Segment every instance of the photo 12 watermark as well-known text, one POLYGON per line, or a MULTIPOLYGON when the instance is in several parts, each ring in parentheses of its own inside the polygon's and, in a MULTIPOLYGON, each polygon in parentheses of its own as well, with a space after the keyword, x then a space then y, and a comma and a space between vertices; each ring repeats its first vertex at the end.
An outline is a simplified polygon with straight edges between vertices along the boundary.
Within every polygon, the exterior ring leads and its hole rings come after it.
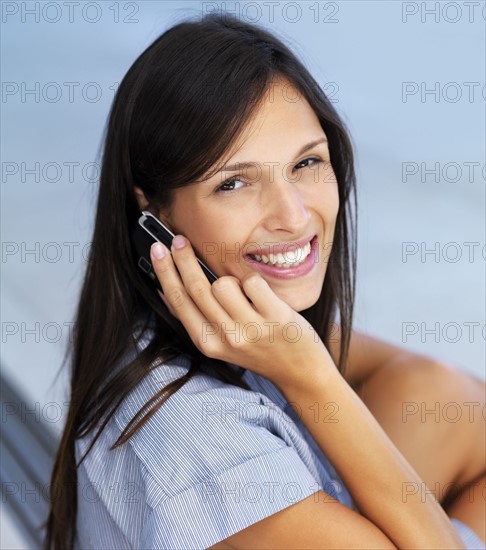
MULTIPOLYGON (((275 76, 268 83, 266 91, 266 98, 269 104, 281 99, 288 103, 296 103, 304 98, 303 93, 292 84, 282 80, 275 76)), ((241 93, 241 89, 227 84, 223 88, 216 82, 204 82, 200 88, 203 99, 210 96, 236 102, 241 93)), ((339 103, 339 95, 340 87, 338 83, 334 81, 327 81, 323 83, 315 82, 309 90, 311 98, 322 98, 323 92, 330 103, 339 103)), ((256 102, 260 101, 260 97, 256 97, 251 101, 256 102)))
POLYGON ((404 321, 402 324, 402 343, 408 343, 419 340, 422 344, 427 342, 455 344, 459 342, 471 344, 477 342, 486 341, 486 323, 477 321, 464 321, 460 323, 455 321, 443 322, 435 321, 404 321))
POLYGON ((402 183, 471 183, 479 183, 484 184, 486 181, 486 164, 475 161, 468 161, 458 162, 454 161, 442 162, 407 161, 402 163, 401 176, 402 183))
POLYGON ((1 404, 1 424, 9 423, 9 420, 14 418, 23 424, 33 424, 31 423, 41 424, 45 423, 49 424, 64 423, 67 412, 70 402, 60 402, 52 401, 44 403, 36 402, 32 404, 16 401, 9 402, 4 400, 1 404))
POLYGON ((450 104, 467 103, 472 104, 486 101, 486 87, 484 82, 476 81, 467 81, 461 82, 449 81, 447 82, 403 81, 401 91, 401 99, 403 103, 411 103, 434 104, 445 103, 450 104))
MULTIPOLYGON (((229 342, 237 344, 242 343, 252 344, 262 341, 272 344, 276 342, 276 332, 279 340, 282 338, 286 343, 295 343, 300 341, 304 335, 304 331, 299 323, 290 321, 291 322, 282 323, 278 321, 265 321, 261 322, 251 321, 245 323, 237 321, 230 324, 223 322, 219 324, 214 322, 205 321, 201 325, 201 342, 206 343, 215 336, 221 343, 225 343, 229 342)), ((339 324, 330 322, 328 337, 329 342, 338 342, 339 324)), ((305 328, 312 333, 314 342, 317 343, 321 340, 319 335, 312 325, 309 325, 305 328)))
POLYGON ((215 501, 240 504, 245 503, 254 504, 260 502, 272 503, 281 501, 289 503, 296 503, 312 493, 314 502, 324 502, 333 503, 337 501, 338 495, 342 490, 341 484, 336 480, 326 482, 322 485, 316 482, 310 485, 304 484, 300 481, 279 481, 270 480, 245 482, 235 481, 231 482, 221 481, 203 481, 200 490, 200 496, 204 504, 215 501))
POLYGON ((35 344, 45 343, 50 344, 56 344, 63 340, 73 343, 73 332, 75 328, 75 322, 67 321, 62 322, 50 321, 45 322, 35 321, 31 322, 21 321, 2 321, 1 325, 2 339, 2 343, 7 344, 17 343, 26 344, 26 343, 35 344))
POLYGON ((134 24, 139 23, 141 3, 137 1, 125 2, 112 2, 111 0, 99 2, 87 1, 4 1, 1 4, 2 23, 46 24, 50 25, 82 22, 91 25, 99 23, 105 25, 110 23, 119 24, 134 24))
POLYGON ((42 103, 55 104, 77 104, 81 103, 92 104, 96 104, 103 100, 112 101, 118 89, 119 83, 104 83, 93 81, 82 82, 78 81, 49 81, 45 82, 37 81, 11 81, 3 80, 1 86, 1 101, 5 104, 38 104, 42 103))
MULTIPOLYGON (((89 503, 93 504, 102 502, 107 499, 115 503, 128 503, 139 504, 141 500, 146 498, 141 490, 139 481, 130 481, 122 482, 114 481, 103 484, 96 482, 85 483, 81 484, 77 482, 70 484, 76 486, 78 497, 89 503)), ((52 491, 52 483, 30 482, 22 480, 11 480, 9 481, 2 481, 1 485, 2 491, 2 503, 11 503, 15 502, 28 503, 38 503, 42 502, 51 503, 58 499, 56 490, 52 491)))
POLYGON ((263 1, 233 2, 202 2, 201 7, 203 17, 214 12, 229 17, 233 17, 251 23, 282 23, 293 24, 297 23, 314 24, 336 24, 341 22, 342 2, 331 1, 327 2, 317 1, 293 2, 271 1, 265 0, 263 1))
POLYGON ((486 423, 486 404, 477 402, 464 402, 460 403, 455 401, 445 403, 437 402, 420 402, 408 401, 402 403, 402 422, 406 423, 414 421, 418 421, 421 423, 431 422, 438 423, 445 422, 454 424, 461 421, 465 421, 469 423, 473 423, 479 420, 486 423))
POLYGON ((482 22, 486 21, 486 4, 482 1, 473 1, 406 1, 401 3, 401 19, 403 23, 441 24, 442 23, 449 24, 482 22))
MULTIPOLYGON (((267 423, 270 418, 278 417, 280 421, 290 424, 294 424, 303 417, 303 408, 298 402, 287 402, 283 409, 269 400, 264 403, 258 402, 246 402, 220 399, 222 400, 205 400, 201 405, 201 421, 205 423, 230 424, 238 423, 259 425, 267 423)), ((306 406, 306 410, 311 412, 313 422, 317 424, 326 423, 335 424, 339 422, 339 404, 333 401, 319 403, 318 401, 306 406)), ((310 415, 306 412, 306 418, 310 420, 310 415)))
POLYGON ((92 242, 85 243, 66 241, 61 243, 53 241, 46 242, 6 241, 2 241, 2 264, 33 264, 40 264, 42 263, 55 264, 62 262, 71 263, 86 262, 89 258, 92 242))
POLYGON ((2 184, 34 184, 45 183, 49 184, 62 183, 76 184, 83 183, 93 184, 98 183, 101 171, 101 167, 99 163, 93 162, 86 162, 82 163, 78 161, 56 161, 52 160, 47 162, 5 161, 1 162, 1 178, 2 184))
POLYGON ((402 263, 445 263, 454 264, 459 262, 466 263, 482 263, 486 261, 486 244, 478 241, 469 241, 460 243, 452 241, 450 242, 428 242, 405 241, 401 243, 401 255, 402 263))
POLYGON ((245 263, 247 258, 266 264, 277 264, 281 267, 292 267, 309 260, 314 263, 331 261, 331 256, 333 241, 325 242, 314 242, 312 238, 306 245, 299 246, 294 242, 283 243, 274 241, 266 241, 262 243, 250 242, 241 243, 237 241, 229 243, 225 241, 218 242, 212 241, 203 241, 200 246, 202 259, 207 262, 213 259, 221 264, 245 263))
POLYGON ((437 482, 432 485, 428 486, 423 482, 419 483, 415 482, 406 482, 402 484, 402 502, 406 503, 413 499, 415 501, 418 495, 420 500, 423 503, 430 501, 440 502, 447 498, 448 499, 456 497, 461 494, 466 494, 468 502, 472 503, 478 500, 486 501, 486 486, 481 487, 479 482, 467 482, 463 483, 451 482, 443 484, 437 482))

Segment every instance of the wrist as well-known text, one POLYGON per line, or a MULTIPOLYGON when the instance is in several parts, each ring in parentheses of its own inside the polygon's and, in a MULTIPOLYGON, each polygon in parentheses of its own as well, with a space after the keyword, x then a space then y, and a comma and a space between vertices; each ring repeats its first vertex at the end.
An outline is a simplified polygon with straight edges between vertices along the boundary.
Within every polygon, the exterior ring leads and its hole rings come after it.
POLYGON ((322 399, 331 389, 337 378, 342 382, 344 381, 327 349, 322 344, 322 349, 311 357, 307 356, 304 360, 298 362, 294 367, 291 374, 287 374, 278 379, 272 380, 289 402, 310 398, 315 395, 322 399))

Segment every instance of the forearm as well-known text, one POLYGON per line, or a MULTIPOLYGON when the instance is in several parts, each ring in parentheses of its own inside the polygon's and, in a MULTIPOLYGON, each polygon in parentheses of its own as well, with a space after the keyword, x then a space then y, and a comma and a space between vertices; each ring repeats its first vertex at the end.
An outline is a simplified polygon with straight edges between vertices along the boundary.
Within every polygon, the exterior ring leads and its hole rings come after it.
POLYGON ((350 492, 361 513, 376 525, 400 548, 464 548, 446 514, 438 503, 429 499, 425 503, 420 493, 410 495, 404 500, 404 487, 419 486, 422 482, 418 475, 397 449, 359 398, 334 367, 329 357, 324 368, 317 373, 312 381, 298 385, 279 387, 287 400, 293 405, 311 434, 339 473, 350 492), (339 407, 335 422, 320 423, 315 421, 316 402, 320 408, 331 401, 339 407))

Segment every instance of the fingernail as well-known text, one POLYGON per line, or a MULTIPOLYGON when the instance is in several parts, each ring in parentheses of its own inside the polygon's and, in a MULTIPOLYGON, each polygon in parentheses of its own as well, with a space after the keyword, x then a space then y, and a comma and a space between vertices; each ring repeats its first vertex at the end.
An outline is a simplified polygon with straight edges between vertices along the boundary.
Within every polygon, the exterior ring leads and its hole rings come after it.
POLYGON ((159 260, 163 258, 166 254, 167 250, 163 244, 156 242, 158 243, 154 243, 151 247, 151 254, 155 259, 159 260))
POLYGON ((174 247, 174 248, 179 249, 183 248, 187 243, 188 242, 186 238, 181 235, 176 235, 173 240, 172 243, 174 247))

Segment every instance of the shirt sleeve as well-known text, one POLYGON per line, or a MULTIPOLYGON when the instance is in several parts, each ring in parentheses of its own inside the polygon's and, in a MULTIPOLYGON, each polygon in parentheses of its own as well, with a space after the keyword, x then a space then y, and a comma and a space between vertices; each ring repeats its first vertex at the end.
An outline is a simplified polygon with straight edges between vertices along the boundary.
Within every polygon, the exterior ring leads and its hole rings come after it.
MULTIPOLYGON (((198 374, 166 401, 141 430, 129 440, 144 466, 146 491, 150 512, 141 532, 139 547, 150 549, 181 549, 206 548, 259 521, 313 494, 322 488, 300 456, 295 445, 299 436, 296 426, 282 410, 268 402, 262 394, 226 384, 208 376, 198 374)), ((153 374, 134 395, 131 406, 141 406, 161 387, 153 374)), ((124 406, 125 423, 136 409, 124 406)))
POLYGON ((465 546, 467 550, 485 550, 486 546, 475 532, 467 525, 458 519, 452 518, 451 520, 457 532, 465 546))

